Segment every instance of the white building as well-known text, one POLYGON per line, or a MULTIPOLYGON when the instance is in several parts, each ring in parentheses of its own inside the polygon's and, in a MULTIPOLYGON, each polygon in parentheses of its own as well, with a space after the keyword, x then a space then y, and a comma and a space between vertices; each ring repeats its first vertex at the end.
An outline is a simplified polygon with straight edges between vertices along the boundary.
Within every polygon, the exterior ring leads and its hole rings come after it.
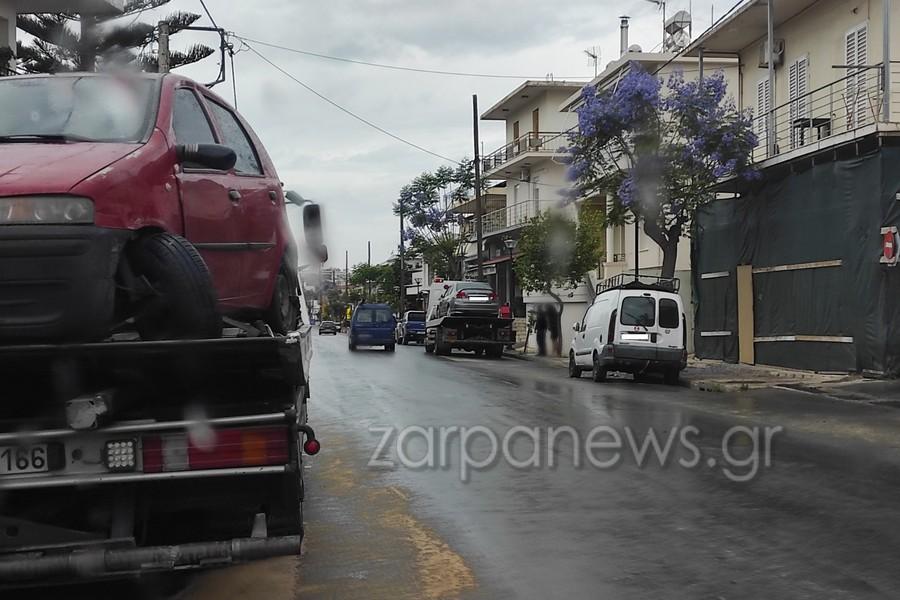
MULTIPOLYGON (((532 217, 551 209, 566 211, 575 219, 577 207, 562 205, 563 194, 570 186, 562 149, 568 145, 567 132, 577 125, 575 113, 561 111, 560 106, 570 96, 581 91, 582 83, 562 81, 526 81, 482 114, 482 120, 505 122, 506 140, 501 147, 482 157, 482 176, 494 184, 489 190, 482 226, 484 241, 484 272, 503 302, 509 301, 514 315, 524 323, 528 313, 541 303, 555 303, 552 297, 529 292, 524 293, 518 285, 512 267, 514 251, 506 241, 518 239, 522 229, 532 217)), ((554 290, 564 301, 562 323, 572 322, 581 318, 591 297, 587 284, 571 289, 554 290)), ((475 258, 469 258, 469 268, 474 269, 475 258)))

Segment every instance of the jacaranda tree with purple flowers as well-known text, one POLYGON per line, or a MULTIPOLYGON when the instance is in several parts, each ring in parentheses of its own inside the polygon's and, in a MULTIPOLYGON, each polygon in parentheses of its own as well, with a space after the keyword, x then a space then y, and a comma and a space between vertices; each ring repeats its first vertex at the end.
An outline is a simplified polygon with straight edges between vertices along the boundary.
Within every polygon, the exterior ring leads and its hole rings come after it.
POLYGON ((663 251, 662 277, 674 276, 679 239, 688 232, 696 209, 716 197, 712 188, 723 179, 735 177, 751 180, 759 176, 750 162, 751 153, 757 142, 750 113, 738 110, 728 95, 724 72, 713 73, 700 80, 686 81, 681 73, 672 74, 665 82, 633 62, 618 84, 601 89, 586 85, 582 92, 583 105, 577 109, 578 129, 570 135, 570 177, 574 183, 573 193, 577 197, 612 196, 612 203, 604 215, 605 227, 641 221, 645 232, 663 251))
POLYGON ((432 172, 423 173, 401 189, 398 201, 394 206, 394 214, 400 215, 401 207, 405 224, 405 240, 409 245, 410 255, 419 256, 429 265, 434 273, 452 280, 463 279, 463 259, 471 234, 464 217, 452 209, 454 205, 467 199, 474 188, 474 162, 469 159, 464 159, 454 168, 443 166, 432 172))

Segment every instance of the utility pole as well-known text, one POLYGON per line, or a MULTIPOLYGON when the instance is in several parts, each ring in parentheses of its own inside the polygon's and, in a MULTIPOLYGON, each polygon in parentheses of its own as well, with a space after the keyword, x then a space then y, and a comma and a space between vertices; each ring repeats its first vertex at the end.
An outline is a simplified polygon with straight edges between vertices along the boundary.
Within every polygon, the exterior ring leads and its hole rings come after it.
POLYGON ((406 294, 405 273, 405 253, 404 230, 404 212, 403 199, 401 195, 399 202, 400 230, 400 260, 399 303, 399 310, 401 318, 405 310, 405 298, 406 294))
POLYGON ((637 215, 635 215, 635 227, 634 231, 635 239, 634 251, 635 255, 634 261, 635 275, 635 282, 639 282, 639 250, 640 252, 639 238, 640 234, 639 219, 637 215))
POLYGON ((367 244, 368 251, 367 256, 367 265, 370 269, 367 269, 366 288, 366 300, 371 302, 371 282, 369 278, 370 273, 371 261, 371 241, 368 241, 367 244))
POLYGON ((477 270, 477 280, 482 281, 484 276, 483 271, 483 265, 482 246, 483 242, 482 223, 481 165, 480 161, 479 144, 479 120, 477 95, 473 94, 472 98, 473 106, 474 161, 475 196, 476 238, 477 270))
POLYGON ((775 0, 767 0, 767 30, 768 96, 767 100, 769 110, 766 118, 767 128, 767 158, 775 157, 777 145, 777 134, 774 114, 776 91, 775 86, 774 41, 774 4, 775 0))
POLYGON ((891 118, 891 100, 892 96, 891 65, 891 4, 891 0, 883 0, 883 104, 882 109, 884 122, 889 122, 891 118))
POLYGON ((344 275, 345 281, 344 289, 345 301, 349 303, 349 252, 345 249, 345 271, 344 275))
POLYGON ((168 22, 160 21, 158 25, 158 33, 159 37, 158 44, 158 73, 168 73, 170 70, 170 57, 169 38, 170 34, 168 22))

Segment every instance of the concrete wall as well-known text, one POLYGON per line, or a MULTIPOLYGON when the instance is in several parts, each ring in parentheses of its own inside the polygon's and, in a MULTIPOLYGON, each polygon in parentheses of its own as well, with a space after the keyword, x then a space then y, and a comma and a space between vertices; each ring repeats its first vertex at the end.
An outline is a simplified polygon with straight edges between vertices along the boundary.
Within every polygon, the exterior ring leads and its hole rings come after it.
MULTIPOLYGON (((520 136, 532 131, 532 113, 535 108, 539 109, 539 127, 542 132, 564 132, 577 124, 577 115, 560 111, 560 106, 572 93, 570 88, 565 89, 552 89, 539 91, 522 107, 509 113, 506 119, 506 138, 508 143, 513 141, 513 124, 518 120, 520 136)), ((565 140, 560 140, 560 146, 565 145, 565 140)))

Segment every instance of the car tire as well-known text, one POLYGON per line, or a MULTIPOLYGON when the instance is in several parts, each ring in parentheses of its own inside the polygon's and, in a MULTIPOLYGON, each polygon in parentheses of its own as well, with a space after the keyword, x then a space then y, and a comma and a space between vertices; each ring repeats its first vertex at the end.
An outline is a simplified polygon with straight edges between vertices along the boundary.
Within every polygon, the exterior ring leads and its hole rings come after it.
POLYGON ((296 300, 299 296, 293 279, 283 265, 277 276, 270 305, 263 318, 276 334, 285 334, 296 329, 299 321, 299 308, 296 300))
POLYGON ((503 346, 491 346, 486 349, 486 354, 488 358, 494 359, 498 359, 502 358, 503 354, 503 346))
POLYGON ((673 368, 668 370, 664 374, 664 380, 667 385, 676 386, 680 384, 680 370, 673 368))
POLYGON ((357 350, 357 348, 356 344, 353 343, 349 343, 348 346, 350 351, 352 352, 357 350))
POLYGON ((388 352, 395 352, 395 344, 389 344, 385 345, 385 350, 388 352))
POLYGON ((158 232, 138 239, 128 254, 136 276, 143 277, 155 293, 137 307, 134 315, 136 327, 143 340, 154 340, 196 338, 219 338, 222 331, 222 320, 217 309, 217 301, 211 276, 205 263, 196 248, 184 238, 167 232, 158 232))
POLYGON ((401 338, 401 344, 404 345, 409 345, 409 342, 408 337, 405 336, 401 338))
POLYGON ((601 366, 598 355, 597 356, 596 351, 593 356, 592 377, 593 382, 602 382, 606 381, 607 372, 606 368, 601 366))
POLYGON ((425 353, 430 354, 434 353, 435 347, 434 349, 434 345, 431 345, 426 343, 427 344, 424 344, 425 353))
POLYGON ((575 361, 575 357, 574 352, 570 352, 569 359, 568 370, 568 374, 570 378, 580 378, 582 373, 581 367, 578 367, 575 361))
POLYGON ((483 348, 479 348, 473 351, 476 357, 481 357, 484 355, 485 351, 483 348))

